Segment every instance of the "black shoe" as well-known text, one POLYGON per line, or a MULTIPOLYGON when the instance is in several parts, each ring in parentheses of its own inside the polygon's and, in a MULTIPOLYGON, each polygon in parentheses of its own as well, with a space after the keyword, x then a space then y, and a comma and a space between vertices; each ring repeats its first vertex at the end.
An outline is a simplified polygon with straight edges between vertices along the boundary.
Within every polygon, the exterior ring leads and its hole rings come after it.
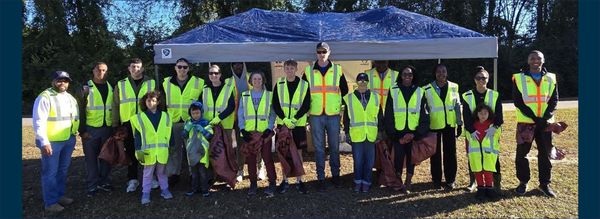
POLYGON ((326 184, 324 180, 318 180, 318 184, 317 191, 322 192, 326 191, 327 189, 327 188, 326 184))
POLYGON ((486 191, 485 187, 481 186, 478 186, 477 188, 476 197, 478 200, 482 200, 484 199, 486 195, 486 191))
POLYGON ((280 185, 277 188, 277 192, 281 194, 284 194, 285 193, 287 188, 289 188, 289 183, 286 181, 282 181, 280 185))
POLYGON ((94 189, 87 191, 86 196, 89 198, 91 198, 97 195, 98 191, 98 189, 94 189))
POLYGON ((527 183, 520 183, 518 187, 514 190, 517 194, 521 195, 525 195, 527 190, 527 183))
POLYGON ((335 176, 335 174, 332 178, 332 182, 333 182, 335 188, 343 188, 343 185, 339 176, 335 176))
POLYGON ((541 185, 538 187, 538 191, 539 189, 545 196, 550 197, 554 197, 552 198, 556 197, 556 195, 553 191, 549 186, 549 184, 545 184, 547 185, 541 185))
POLYGON ((192 196, 196 194, 200 194, 200 191, 198 190, 191 190, 187 192, 186 193, 187 196, 192 196))
POLYGON ((264 194, 268 195, 266 196, 270 196, 274 195, 275 191, 277 190, 277 186, 275 181, 273 181, 269 183, 269 187, 264 191, 264 194))
POLYGON ((251 179, 250 186, 248 193, 249 196, 254 195, 256 194, 257 186, 257 181, 252 181, 251 179))
POLYGON ((210 192, 208 191, 202 191, 202 197, 209 197, 210 196, 210 192))
POLYGON ((114 186, 109 184, 104 184, 106 185, 98 186, 98 189, 100 189, 104 191, 109 192, 113 190, 114 190, 115 187, 114 186))
POLYGON ((486 187, 485 195, 492 200, 494 200, 498 199, 498 195, 495 190, 494 190, 492 186, 486 186, 485 189, 486 187))
POLYGON ((305 183, 299 182, 296 184, 297 188, 299 194, 308 194, 308 191, 305 185, 303 184, 305 183))
POLYGON ((450 191, 455 189, 455 184, 453 183, 446 183, 445 187, 446 187, 447 190, 451 190, 450 191))
POLYGON ((179 180, 179 175, 172 175, 172 176, 168 178, 168 183, 169 187, 174 187, 177 183, 178 185, 180 178, 179 180))
POLYGON ((436 190, 443 188, 442 184, 440 183, 442 182, 434 182, 433 184, 433 188, 436 190))

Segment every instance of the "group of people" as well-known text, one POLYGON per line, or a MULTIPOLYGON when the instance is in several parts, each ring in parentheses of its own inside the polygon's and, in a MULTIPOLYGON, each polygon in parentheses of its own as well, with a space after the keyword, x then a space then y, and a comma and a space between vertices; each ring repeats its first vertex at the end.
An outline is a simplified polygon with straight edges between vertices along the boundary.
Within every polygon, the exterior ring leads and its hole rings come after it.
MULTIPOLYGON (((415 167, 411 160, 412 142, 423 138, 431 132, 437 133, 437 149, 431 160, 431 177, 435 188, 454 189, 457 170, 456 141, 458 136, 465 136, 465 147, 469 161, 470 189, 477 189, 476 198, 497 198, 501 180, 499 156, 499 140, 503 121, 501 101, 497 92, 487 88, 489 73, 481 66, 474 72, 476 88, 460 95, 458 85, 448 80, 448 69, 441 63, 434 68, 435 80, 423 86, 418 85, 418 71, 412 66, 406 66, 399 72, 388 68, 388 61, 374 61, 374 68, 358 74, 356 80, 358 88, 350 92, 341 66, 329 60, 331 49, 327 43, 323 42, 316 45, 317 61, 306 67, 301 78, 296 75, 298 63, 291 59, 284 62, 285 77, 277 79, 273 92, 266 90, 266 75, 259 71, 247 72, 244 62, 231 63, 233 77, 224 78, 220 67, 216 65, 209 66, 208 82, 190 74, 190 63, 184 58, 177 59, 175 66, 176 75, 165 78, 159 88, 153 79, 142 74, 144 70, 141 59, 133 58, 128 67, 130 75, 113 86, 106 80, 108 66, 101 62, 94 64, 92 79, 82 84, 74 97, 66 92, 71 80, 67 72, 57 70, 52 77, 52 86, 41 93, 34 103, 33 116, 36 144, 42 155, 42 193, 47 211, 58 212, 74 201, 65 196, 66 173, 75 144, 75 136, 78 132, 82 140, 87 173, 86 179, 87 197, 93 197, 100 191, 111 191, 115 188, 110 182, 111 165, 98 157, 102 146, 118 127, 126 127, 129 137, 124 140, 126 152, 133 163, 128 167, 126 192, 135 192, 140 183, 138 177, 138 164, 143 165, 141 204, 150 204, 150 190, 160 187, 162 198, 173 199, 168 187, 178 184, 183 154, 187 154, 189 170, 192 180, 189 196, 200 194, 205 197, 210 195, 210 181, 214 180, 208 156, 209 143, 214 133, 213 127, 221 125, 230 143, 236 141, 235 153, 239 165, 237 180, 242 182, 246 163, 250 185, 248 195, 257 194, 257 180, 264 178, 264 168, 270 185, 264 190, 264 194, 285 193, 291 184, 285 174, 279 187, 270 144, 264 144, 256 152, 242 153, 243 146, 258 137, 269 143, 274 133, 285 127, 291 131, 299 158, 307 145, 306 125, 308 121, 314 146, 318 185, 316 190, 322 192, 327 190, 325 167, 326 153, 324 145, 328 145, 332 185, 337 188, 343 187, 340 172, 339 138, 342 122, 347 141, 351 144, 354 163, 354 192, 369 192, 375 155, 375 142, 384 140, 394 152, 394 166, 397 178, 410 190, 415 167), (402 176, 403 168, 407 168, 404 180, 402 176), (442 185, 442 168, 446 182, 442 185)), ((528 58, 529 68, 513 75, 513 94, 519 126, 532 126, 535 130, 534 137, 539 151, 540 189, 547 196, 556 196, 549 186, 551 178, 549 155, 552 145, 551 133, 543 131, 553 119, 558 99, 555 76, 543 69, 544 57, 540 51, 532 51, 528 58)), ((516 167, 520 184, 514 191, 525 195, 530 173, 527 155, 531 148, 531 141, 517 144, 516 167)), ((296 190, 302 194, 309 193, 300 176, 296 176, 296 190)))

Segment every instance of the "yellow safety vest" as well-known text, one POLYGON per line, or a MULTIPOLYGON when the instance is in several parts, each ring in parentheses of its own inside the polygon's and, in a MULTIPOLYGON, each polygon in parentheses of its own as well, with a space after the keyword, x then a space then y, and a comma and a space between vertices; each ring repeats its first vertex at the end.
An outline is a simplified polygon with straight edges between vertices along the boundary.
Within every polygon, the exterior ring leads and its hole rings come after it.
POLYGON ((402 92, 400 88, 396 85, 391 87, 393 104, 395 125, 396 130, 402 131, 406 129, 406 122, 408 118, 408 130, 415 131, 419 123, 422 100, 423 94, 424 96, 424 91, 421 87, 417 87, 410 98, 407 104, 405 100, 402 92))
POLYGON ((164 79, 163 83, 163 87, 165 91, 167 111, 172 117, 172 122, 175 123, 190 118, 188 111, 192 102, 197 100, 202 92, 202 87, 204 87, 204 80, 194 76, 191 76, 190 80, 186 83, 185 88, 181 91, 180 87, 170 82, 171 76, 164 79))
MULTIPOLYGON (((234 91, 235 99, 235 109, 234 114, 237 115, 238 110, 239 106, 238 107, 239 101, 238 89, 239 90, 241 90, 237 88, 237 80, 235 76, 233 76, 227 79, 226 78, 225 84, 229 80, 233 81, 233 85, 235 88, 235 93, 234 91)), ((242 74, 245 78, 246 84, 248 88, 248 90, 252 90, 253 88, 253 87, 249 81, 249 74, 247 73, 242 73, 242 74)), ((234 121, 238 122, 237 121, 237 117, 238 116, 234 116, 234 121)))
POLYGON ((87 83, 89 92, 87 97, 86 114, 86 125, 93 127, 101 127, 106 121, 106 125, 110 127, 112 124, 111 116, 112 114, 112 110, 113 92, 110 83, 106 82, 107 83, 108 91, 106 102, 103 102, 102 96, 96 87, 96 84, 90 79, 87 83))
MULTIPOLYGON (((278 91, 276 91, 278 95, 280 104, 286 118, 292 119, 296 115, 305 99, 305 95, 308 91, 308 82, 301 79, 298 86, 294 94, 290 99, 287 83, 287 78, 283 77, 279 79, 278 91)), ((307 115, 305 113, 301 118, 297 120, 296 124, 299 126, 306 126, 307 115)), ((283 120, 277 117, 277 124, 284 125, 283 120)))
POLYGON ((455 83, 447 81, 448 91, 445 99, 443 103, 440 97, 435 90, 434 86, 432 84, 433 82, 424 86, 430 114, 430 129, 437 130, 445 128, 447 123, 451 127, 456 127, 456 120, 457 120, 454 108, 456 104, 459 104, 459 100, 460 96, 458 92, 460 87, 455 83))
POLYGON ((269 124, 269 118, 271 107, 271 101, 272 95, 270 91, 264 90, 263 91, 260 102, 258 106, 257 110, 255 110, 251 95, 251 91, 246 91, 242 93, 242 102, 244 110, 243 117, 245 121, 245 130, 250 131, 264 132, 268 128, 269 124))
MULTIPOLYGON (((157 162, 161 164, 167 164, 169 153, 169 142, 172 128, 172 124, 169 113, 158 111, 156 112, 161 114, 161 118, 158 126, 158 130, 155 130, 152 123, 144 112, 135 115, 130 118, 132 129, 140 132, 142 145, 141 150, 145 153, 144 158, 144 163, 140 163, 143 165, 153 165, 157 162)), ((139 158, 136 153, 136 158, 139 158)))
MULTIPOLYGON (((523 73, 515 73, 512 79, 515 84, 522 95, 523 101, 527 107, 531 109, 537 117, 542 117, 548 106, 548 102, 552 95, 556 85, 556 78, 554 73, 548 73, 542 76, 540 86, 537 85, 534 79, 530 76, 523 73)), ((517 118, 517 123, 534 123, 533 119, 528 117, 521 112, 518 107, 516 108, 517 118)), ((554 123, 555 121, 554 115, 547 121, 550 123, 554 123)))
POLYGON ((334 115, 339 115, 341 107, 341 101, 342 99, 340 87, 340 80, 343 75, 341 65, 333 64, 333 62, 324 77, 318 69, 314 69, 314 63, 306 67, 305 71, 306 77, 310 83, 311 103, 309 114, 317 116, 321 115, 324 113, 329 116, 334 115))
MULTIPOLYGON (((218 96, 216 100, 213 99, 213 95, 211 90, 207 85, 203 89, 203 97, 204 119, 210 121, 221 113, 227 108, 229 99, 231 98, 231 95, 235 95, 235 86, 236 85, 232 84, 233 80, 226 80, 224 86, 218 96)), ((232 112, 229 116, 222 120, 221 123, 224 129, 232 129, 234 125, 234 121, 236 116, 235 112, 232 112)))
POLYGON ((387 101, 387 97, 389 93, 389 89, 394 85, 398 77, 399 72, 388 68, 384 75, 383 81, 376 69, 376 68, 369 70, 364 70, 369 76, 369 82, 367 87, 371 90, 376 93, 381 97, 380 102, 385 114, 385 106, 387 101))
POLYGON ((118 85, 119 93, 120 91, 119 98, 120 103, 119 106, 119 112, 121 123, 127 122, 133 116, 139 113, 139 108, 138 103, 142 96, 146 94, 146 93, 155 89, 155 82, 152 78, 148 81, 143 81, 137 96, 136 96, 129 78, 126 78, 119 81, 118 85))
MULTIPOLYGON (((209 151, 210 143, 202 133, 190 129, 188 139, 191 139, 195 137, 199 139, 202 145, 201 146, 204 151, 204 156, 200 159, 200 163, 204 164, 206 168, 208 168, 210 163, 209 158, 209 151), (196 136, 193 135, 196 134, 196 136)), ((214 132, 211 125, 209 125, 203 128, 213 134, 214 132)), ((190 147, 192 141, 188 140, 187 139, 186 150, 186 151, 190 151, 189 147, 190 147)), ((194 164, 189 163, 189 159, 188 159, 188 164, 192 166, 192 165, 196 165, 194 164)), ((189 153, 188 156, 189 158, 189 153)))
POLYGON ((80 122, 78 112, 79 114, 77 103, 73 96, 68 93, 66 93, 69 99, 70 104, 66 106, 59 101, 58 94, 54 89, 49 88, 42 92, 41 92, 39 96, 44 96, 49 99, 50 109, 49 114, 46 122, 47 136, 50 142, 64 141, 68 140, 71 136, 76 134, 79 127, 80 122))
MULTIPOLYGON (((499 153, 499 139, 501 134, 501 130, 499 127, 496 131, 492 139, 485 137, 480 142, 472 138, 471 135, 465 135, 468 141, 468 152, 469 164, 473 172, 479 172, 483 170, 487 171, 496 172, 496 168, 495 168, 499 153)), ((489 126, 492 127, 493 123, 489 126)))
MULTIPOLYGON (((495 111, 496 103, 498 99, 499 94, 495 91, 490 89, 487 89, 484 99, 484 103, 489 106, 492 110, 494 113, 495 111)), ((463 100, 467 103, 471 112, 475 112, 474 111, 476 107, 476 101, 473 94, 473 90, 469 90, 462 95, 463 100)))
POLYGON ((348 105, 348 114, 350 121, 349 130, 349 134, 353 142, 362 142, 366 140, 371 142, 375 142, 378 132, 378 114, 380 107, 379 99, 380 100, 379 95, 373 92, 370 92, 370 97, 365 110, 363 106, 360 101, 353 92, 352 92, 344 96, 344 100, 348 105))

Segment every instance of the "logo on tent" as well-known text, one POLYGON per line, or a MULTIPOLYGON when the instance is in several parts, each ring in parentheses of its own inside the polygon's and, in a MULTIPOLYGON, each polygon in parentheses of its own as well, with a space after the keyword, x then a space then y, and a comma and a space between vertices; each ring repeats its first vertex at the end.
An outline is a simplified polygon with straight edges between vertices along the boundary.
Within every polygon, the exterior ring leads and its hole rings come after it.
POLYGON ((169 48, 164 48, 166 49, 162 49, 162 59, 168 59, 172 58, 171 49, 169 48))

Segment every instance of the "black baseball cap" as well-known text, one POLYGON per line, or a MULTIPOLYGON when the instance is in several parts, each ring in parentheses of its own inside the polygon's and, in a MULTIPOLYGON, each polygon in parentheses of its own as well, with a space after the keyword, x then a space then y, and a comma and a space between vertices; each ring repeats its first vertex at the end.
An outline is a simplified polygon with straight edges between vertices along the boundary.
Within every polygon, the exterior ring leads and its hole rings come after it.
POLYGON ((365 73, 359 73, 357 76, 356 81, 360 81, 363 80, 368 82, 369 80, 369 78, 367 74, 365 73))
POLYGON ((65 71, 56 71, 52 76, 52 81, 57 80, 55 79, 65 78, 69 80, 69 81, 73 80, 69 77, 71 76, 65 71))
POLYGON ((329 45, 325 42, 321 42, 317 44, 316 49, 323 48, 327 50, 328 52, 330 49, 329 45))

